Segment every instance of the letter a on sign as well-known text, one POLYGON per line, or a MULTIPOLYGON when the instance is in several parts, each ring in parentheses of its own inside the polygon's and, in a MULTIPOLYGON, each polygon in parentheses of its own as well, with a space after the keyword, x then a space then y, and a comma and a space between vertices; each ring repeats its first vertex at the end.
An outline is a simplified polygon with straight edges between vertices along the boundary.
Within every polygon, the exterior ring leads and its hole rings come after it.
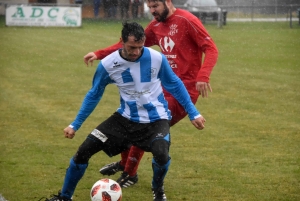
POLYGON ((17 7, 17 11, 11 16, 14 17, 19 17, 17 16, 21 17, 25 17, 23 10, 21 7, 17 7))

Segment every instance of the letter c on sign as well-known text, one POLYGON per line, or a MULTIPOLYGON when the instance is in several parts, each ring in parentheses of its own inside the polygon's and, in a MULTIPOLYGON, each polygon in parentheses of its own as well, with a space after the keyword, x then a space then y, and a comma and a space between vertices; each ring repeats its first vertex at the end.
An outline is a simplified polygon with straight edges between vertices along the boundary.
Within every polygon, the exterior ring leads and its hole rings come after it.
POLYGON ((51 18, 56 18, 57 16, 57 14, 59 10, 58 8, 51 8, 48 12, 48 17, 51 18), (51 11, 56 11, 56 15, 52 15, 50 14, 54 12, 51 11))

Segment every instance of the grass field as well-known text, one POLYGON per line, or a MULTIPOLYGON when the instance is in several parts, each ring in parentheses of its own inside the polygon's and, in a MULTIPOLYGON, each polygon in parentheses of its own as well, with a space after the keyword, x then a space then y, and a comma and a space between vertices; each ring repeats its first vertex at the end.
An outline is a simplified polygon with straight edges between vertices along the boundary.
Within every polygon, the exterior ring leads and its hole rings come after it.
MULTIPOLYGON (((211 76, 213 91, 207 99, 199 99, 197 107, 207 120, 206 127, 203 131, 197 131, 186 118, 171 129, 172 135, 171 157, 172 161, 165 183, 165 189, 168 201, 300 201, 300 40, 300 25, 290 29, 288 23, 229 23, 221 29, 214 25, 206 25, 220 52, 218 63, 211 76)), ((6 27, 4 18, 0 18, 0 25, 0 194, 10 201, 32 201, 57 192, 61 187, 69 160, 86 136, 95 126, 113 113, 119 105, 118 93, 115 86, 108 87, 102 100, 94 112, 86 121, 73 140, 64 139, 62 131, 75 117, 85 94, 90 87, 96 64, 88 69, 83 62, 83 56, 88 52, 105 47, 117 41, 120 36, 121 24, 116 22, 98 22, 84 21, 81 28, 6 27)), ((140 182, 133 187, 123 190, 123 201, 152 201, 150 185, 152 175, 150 154, 146 153, 139 168, 140 182)), ((113 161, 119 160, 119 156, 110 159, 103 153, 98 153, 91 160, 85 175, 78 185, 74 197, 74 201, 88 201, 90 188, 102 176, 97 172, 103 165, 113 161)), ((110 177, 116 180, 120 174, 110 177)), ((148 22, 141 21, 144 26, 148 22)))

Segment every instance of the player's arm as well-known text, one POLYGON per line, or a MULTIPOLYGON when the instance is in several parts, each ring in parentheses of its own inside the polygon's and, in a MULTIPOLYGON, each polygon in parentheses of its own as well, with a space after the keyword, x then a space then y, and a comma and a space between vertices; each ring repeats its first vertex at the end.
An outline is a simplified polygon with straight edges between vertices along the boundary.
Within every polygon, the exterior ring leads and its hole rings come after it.
POLYGON ((162 85, 177 101, 182 105, 187 113, 193 125, 198 129, 203 129, 205 120, 204 118, 196 108, 192 102, 190 97, 183 83, 179 78, 173 71, 169 65, 169 64, 166 58, 162 55, 163 59, 162 62, 162 66, 159 73, 160 80, 161 78, 162 85))
POLYGON ((88 91, 83 101, 80 109, 75 119, 69 126, 71 128, 76 131, 80 128, 83 123, 92 112, 95 108, 101 99, 105 89, 106 85, 112 82, 107 72, 104 68, 102 64, 103 63, 100 63, 95 73, 92 84, 92 88, 88 91))
POLYGON ((155 33, 153 31, 153 27, 152 29, 154 21, 152 21, 152 23, 151 21, 145 29, 145 34, 146 38, 144 46, 149 47, 156 45, 160 45, 159 44, 156 37, 155 33))
POLYGON ((213 40, 208 33, 205 28, 199 20, 198 19, 193 21, 192 20, 189 32, 191 38, 193 38, 200 49, 200 51, 203 51, 204 55, 204 59, 201 67, 199 71, 198 70, 196 88, 202 96, 203 97, 207 97, 208 95, 208 90, 212 92, 212 89, 209 83, 210 75, 213 69, 216 64, 218 57, 218 50, 213 40))
POLYGON ((94 52, 90 52, 84 56, 84 61, 87 66, 89 65, 90 62, 91 66, 93 65, 93 61, 96 60, 100 60, 104 58, 108 55, 122 47, 122 45, 120 41, 119 42, 113 45, 103 49, 100 49, 94 52))

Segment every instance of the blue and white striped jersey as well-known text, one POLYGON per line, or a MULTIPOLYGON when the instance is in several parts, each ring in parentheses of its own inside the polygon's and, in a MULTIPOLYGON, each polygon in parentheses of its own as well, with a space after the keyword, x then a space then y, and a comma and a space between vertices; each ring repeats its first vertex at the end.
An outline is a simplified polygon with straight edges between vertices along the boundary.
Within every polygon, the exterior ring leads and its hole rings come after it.
POLYGON ((188 93, 182 82, 175 74, 172 70, 165 56, 159 52, 150 48, 143 47, 143 52, 140 58, 133 62, 123 59, 120 55, 119 51, 114 52, 103 59, 98 66, 93 79, 93 83, 92 87, 86 95, 76 118, 71 124, 74 129, 78 130, 87 117, 90 115, 99 102, 104 92, 105 88, 108 84, 114 84, 118 87, 120 95, 120 107, 116 110, 124 117, 134 122, 143 123, 153 122, 162 119, 171 119, 171 115, 168 109, 168 104, 164 97, 163 93, 162 86, 175 97, 188 113, 190 119, 192 120, 200 116, 200 114, 191 101, 188 93))

